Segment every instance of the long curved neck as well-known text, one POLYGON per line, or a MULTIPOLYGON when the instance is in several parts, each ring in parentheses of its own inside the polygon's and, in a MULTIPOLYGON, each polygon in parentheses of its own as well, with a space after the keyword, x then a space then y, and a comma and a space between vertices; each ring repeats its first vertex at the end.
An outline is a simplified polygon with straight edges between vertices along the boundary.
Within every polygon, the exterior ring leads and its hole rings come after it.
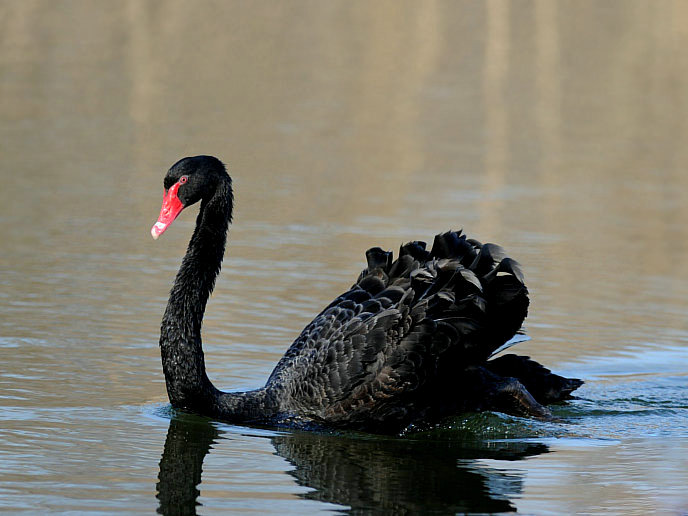
POLYGON ((213 406, 221 393, 215 388, 207 377, 201 338, 201 329, 205 308, 220 269, 225 249, 227 230, 232 214, 232 191, 229 177, 224 177, 219 180, 214 196, 202 202, 195 230, 175 280, 161 326, 160 343, 163 367, 169 399, 173 406, 206 412, 213 406))

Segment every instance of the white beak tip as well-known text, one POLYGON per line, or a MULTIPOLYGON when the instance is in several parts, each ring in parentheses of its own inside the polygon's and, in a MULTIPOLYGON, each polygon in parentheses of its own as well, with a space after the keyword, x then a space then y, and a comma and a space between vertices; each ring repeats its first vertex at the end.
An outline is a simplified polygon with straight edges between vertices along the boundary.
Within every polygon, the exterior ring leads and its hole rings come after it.
POLYGON ((163 233, 167 226, 166 224, 160 222, 156 222, 156 223, 151 229, 151 235, 153 239, 157 240, 162 233, 163 233))

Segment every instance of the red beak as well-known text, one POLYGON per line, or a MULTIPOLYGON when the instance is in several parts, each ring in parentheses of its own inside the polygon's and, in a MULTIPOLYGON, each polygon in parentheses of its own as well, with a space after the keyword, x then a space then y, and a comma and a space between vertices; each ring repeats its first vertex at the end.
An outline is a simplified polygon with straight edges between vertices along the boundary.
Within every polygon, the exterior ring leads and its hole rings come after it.
POLYGON ((178 197, 177 192, 180 186, 180 183, 176 183, 170 188, 165 193, 159 217, 157 221, 151 229, 151 234, 154 239, 157 239, 169 226, 176 218, 185 207, 178 197))

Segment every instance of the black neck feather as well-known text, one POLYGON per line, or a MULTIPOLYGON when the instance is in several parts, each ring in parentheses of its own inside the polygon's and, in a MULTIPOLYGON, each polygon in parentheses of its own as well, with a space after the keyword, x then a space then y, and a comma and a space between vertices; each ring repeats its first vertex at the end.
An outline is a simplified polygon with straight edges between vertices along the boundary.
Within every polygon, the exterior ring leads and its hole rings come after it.
POLYGON ((215 403, 220 393, 212 384, 206 374, 201 338, 201 329, 205 308, 220 269, 225 249, 228 225, 232 215, 232 191, 229 176, 220 178, 214 196, 202 202, 195 230, 175 280, 162 322, 160 342, 163 366, 169 398, 174 407, 205 410, 215 403))

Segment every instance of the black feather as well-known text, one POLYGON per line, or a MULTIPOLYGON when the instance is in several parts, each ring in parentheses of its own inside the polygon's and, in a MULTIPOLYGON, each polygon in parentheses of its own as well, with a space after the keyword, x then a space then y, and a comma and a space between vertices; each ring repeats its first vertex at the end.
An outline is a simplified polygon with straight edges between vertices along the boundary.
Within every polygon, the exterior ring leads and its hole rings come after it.
POLYGON ((368 270, 372 271, 374 269, 379 267, 386 271, 388 271, 392 261, 392 252, 387 252, 378 247, 374 247, 366 251, 366 255, 368 266, 368 270))

